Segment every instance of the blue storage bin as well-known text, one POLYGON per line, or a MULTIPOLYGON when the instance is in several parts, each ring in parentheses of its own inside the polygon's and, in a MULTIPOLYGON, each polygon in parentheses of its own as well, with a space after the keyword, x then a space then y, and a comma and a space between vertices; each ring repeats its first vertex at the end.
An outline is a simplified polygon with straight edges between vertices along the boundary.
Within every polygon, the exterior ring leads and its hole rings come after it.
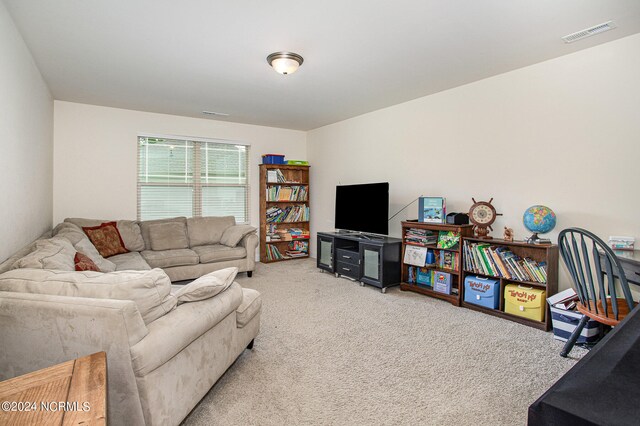
POLYGON ((465 279, 465 285, 464 300, 465 302, 481 306, 492 309, 498 309, 501 295, 499 281, 495 279, 487 278, 476 276, 467 276, 465 279))
POLYGON ((266 155, 262 155, 262 163, 265 164, 285 164, 285 157, 284 155, 274 154, 264 154, 266 155))
MULTIPOLYGON (((565 310, 551 306, 551 312, 553 328, 554 338, 558 340, 566 342, 576 328, 580 320, 584 316, 579 312, 565 310)), ((586 324, 576 342, 576 344, 582 344, 587 343, 592 344, 597 342, 602 335, 602 325, 595 320, 589 319, 586 324)))

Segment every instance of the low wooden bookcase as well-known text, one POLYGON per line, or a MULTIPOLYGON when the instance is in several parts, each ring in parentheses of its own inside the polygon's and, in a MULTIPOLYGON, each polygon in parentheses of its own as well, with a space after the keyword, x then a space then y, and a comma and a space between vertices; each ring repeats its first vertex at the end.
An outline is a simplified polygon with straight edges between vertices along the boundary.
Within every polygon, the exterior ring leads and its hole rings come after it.
POLYGON ((546 272, 547 278, 545 283, 533 281, 525 281, 506 278, 498 276, 479 273, 468 269, 466 260, 466 254, 463 246, 462 276, 461 274, 462 290, 461 294, 462 306, 471 309, 506 319, 547 331, 551 329, 551 316, 550 309, 547 303, 543 300, 545 312, 544 321, 537 321, 510 314, 505 311, 505 300, 504 295, 506 285, 513 284, 542 289, 546 291, 546 298, 557 293, 558 271, 558 246, 550 244, 538 245, 521 242, 512 242, 499 239, 464 238, 466 243, 479 243, 506 248, 521 258, 529 258, 537 262, 546 262, 546 272), (498 309, 492 309, 465 302, 464 297, 464 279, 471 275, 491 278, 499 280, 500 290, 500 303, 498 309))
POLYGON ((402 221, 402 234, 403 238, 402 251, 402 264, 401 268, 402 280, 400 287, 402 290, 415 292, 448 301, 456 306, 461 306, 463 281, 462 274, 462 246, 463 238, 468 237, 472 235, 472 225, 460 225, 438 224, 425 223, 414 221, 402 221), (443 252, 447 251, 457 253, 459 261, 457 269, 443 269, 433 266, 426 266, 427 269, 444 272, 451 274, 451 294, 442 293, 435 291, 430 287, 408 282, 408 273, 410 265, 404 263, 404 259, 406 248, 410 245, 414 245, 427 248, 436 252, 443 252), (457 232, 460 236, 460 240, 456 249, 441 249, 437 248, 437 244, 432 244, 424 245, 408 242, 406 237, 407 231, 412 228, 427 230, 432 232, 438 235, 440 231, 450 231, 457 232))

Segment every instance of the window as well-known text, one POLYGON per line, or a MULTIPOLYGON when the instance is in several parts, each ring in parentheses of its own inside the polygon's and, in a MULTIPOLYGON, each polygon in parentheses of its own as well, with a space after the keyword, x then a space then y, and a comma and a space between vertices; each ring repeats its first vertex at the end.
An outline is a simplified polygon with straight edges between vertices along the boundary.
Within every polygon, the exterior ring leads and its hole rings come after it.
POLYGON ((235 216, 237 223, 248 223, 248 200, 249 196, 248 173, 249 146, 240 145, 225 141, 139 136, 138 141, 138 201, 137 212, 138 220, 146 220, 182 216, 235 216))

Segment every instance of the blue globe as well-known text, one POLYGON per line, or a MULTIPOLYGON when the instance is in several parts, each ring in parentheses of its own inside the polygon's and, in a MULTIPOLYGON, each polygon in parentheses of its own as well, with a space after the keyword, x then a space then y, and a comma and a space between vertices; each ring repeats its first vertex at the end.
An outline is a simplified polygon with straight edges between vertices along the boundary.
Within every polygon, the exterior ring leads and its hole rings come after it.
POLYGON ((534 233, 547 233, 554 229, 556 225, 556 214, 549 208, 542 205, 535 205, 525 210, 523 217, 523 223, 528 230, 534 233))

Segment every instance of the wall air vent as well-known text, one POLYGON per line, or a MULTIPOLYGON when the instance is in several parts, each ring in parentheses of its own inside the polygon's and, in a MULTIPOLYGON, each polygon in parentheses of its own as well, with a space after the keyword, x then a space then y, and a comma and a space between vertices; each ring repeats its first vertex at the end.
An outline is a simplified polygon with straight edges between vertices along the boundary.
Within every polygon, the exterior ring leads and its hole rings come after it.
POLYGON ((616 26, 613 21, 609 21, 571 34, 561 37, 567 43, 571 43, 576 41, 582 39, 616 28, 616 26))
POLYGON ((229 116, 229 114, 228 113, 224 113, 211 111, 202 111, 202 114, 216 116, 229 116))

